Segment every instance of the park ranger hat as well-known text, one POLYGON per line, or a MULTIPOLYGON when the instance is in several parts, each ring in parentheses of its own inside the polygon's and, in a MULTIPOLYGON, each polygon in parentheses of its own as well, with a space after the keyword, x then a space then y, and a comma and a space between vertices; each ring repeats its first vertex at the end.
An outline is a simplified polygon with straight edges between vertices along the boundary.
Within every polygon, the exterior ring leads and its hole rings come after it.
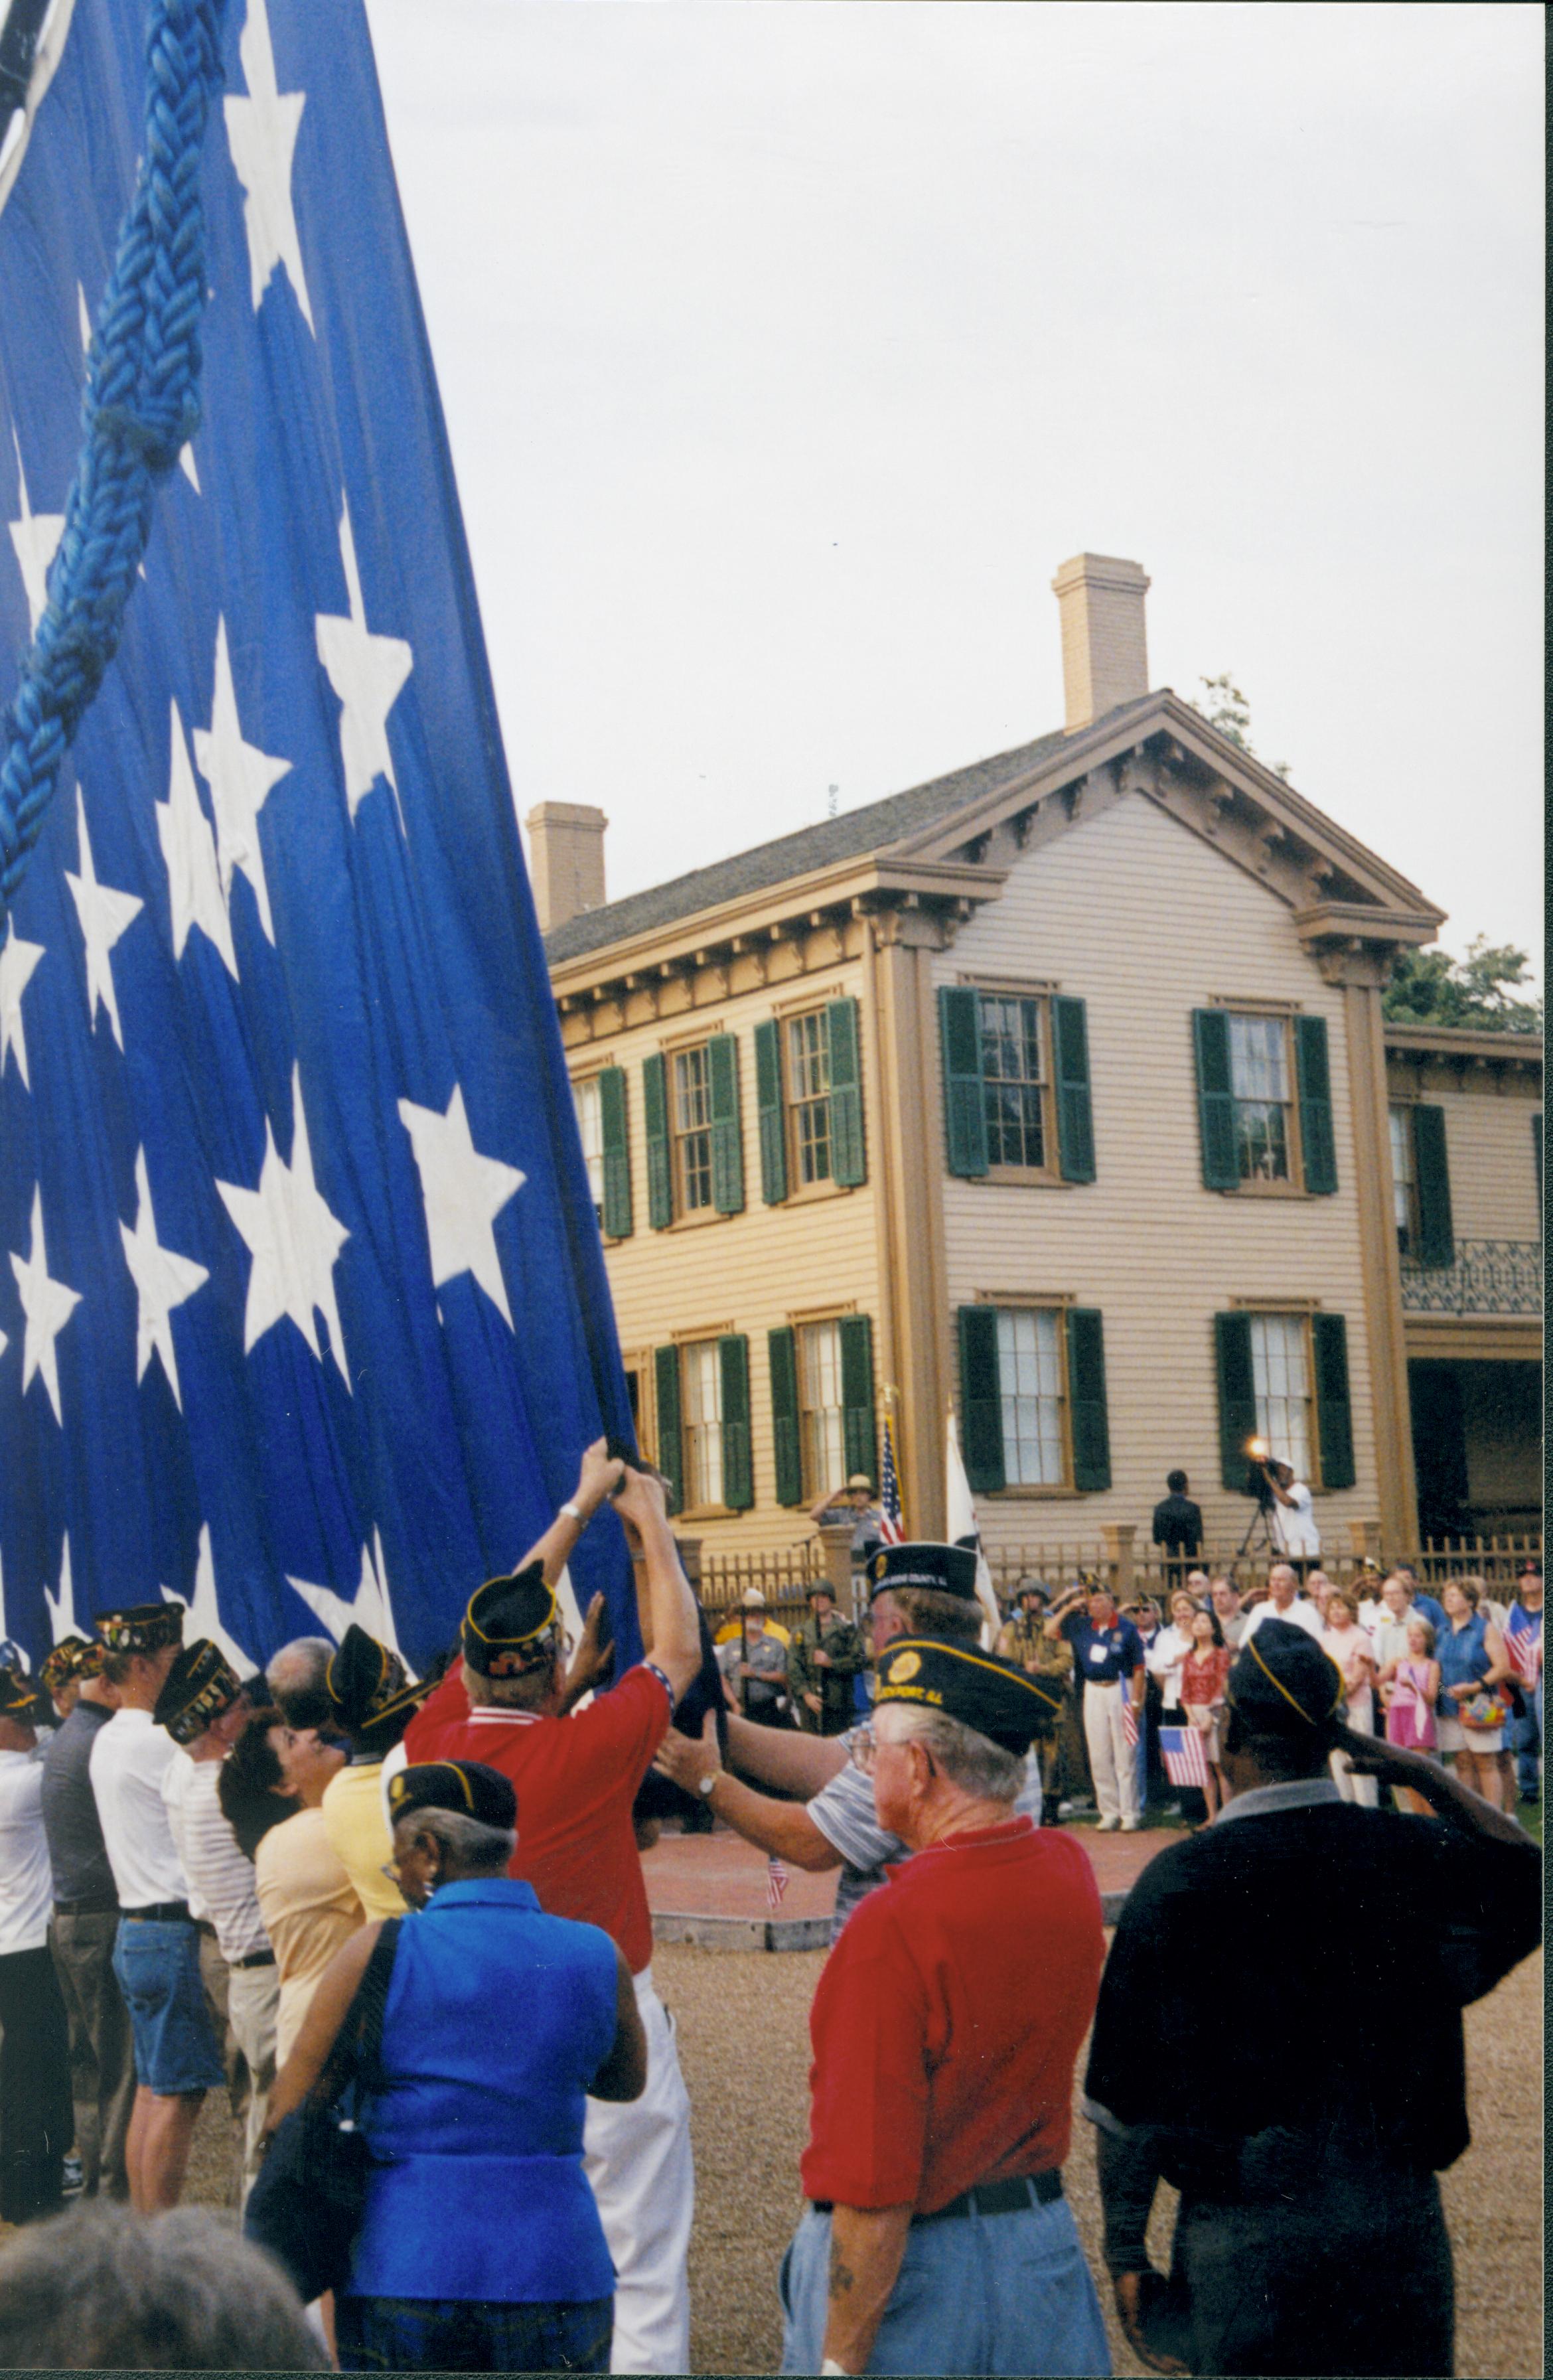
POLYGON ((542 1563, 536 1560, 515 1573, 486 1580, 471 1597, 461 1631, 462 1658, 478 1675, 496 1679, 521 1675, 540 1666, 550 1656, 550 1633, 555 1623, 557 1605, 553 1591, 544 1579, 542 1563))
POLYGON ((55 1645, 41 1666, 39 1674, 40 1683, 53 1695, 73 1680, 94 1677, 103 1673, 103 1647, 77 1634, 69 1634, 55 1645))
POLYGON ((202 1639, 178 1650, 153 1709, 153 1718, 179 1746, 187 1748, 241 1697, 243 1683, 218 1646, 212 1641, 202 1639))
POLYGON ((921 1587, 975 1601, 977 1561, 975 1549, 944 1543, 922 1541, 898 1544, 879 1548, 867 1562, 869 1601, 883 1591, 904 1587, 921 1587))
POLYGON ((329 1660, 325 1673, 325 1686, 335 1719, 365 1749, 369 1749, 381 1732, 385 1753, 403 1730, 393 1726, 429 1694, 430 1686, 412 1681, 402 1658, 353 1622, 329 1660))
POLYGON ((900 1638, 892 1643, 880 1659, 876 1707, 894 1701, 939 1710, 1015 1755, 1026 1753, 1037 1733, 1047 1732, 1062 1702, 1049 1683, 994 1656, 936 1639, 900 1638))
POLYGON ((1344 1683, 1341 1669, 1304 1628, 1280 1620, 1268 1619, 1244 1645, 1230 1672, 1226 1691, 1228 1702, 1252 1734, 1291 1735, 1326 1728, 1335 1717, 1344 1698, 1344 1683))
POLYGON ((107 1652, 146 1655, 181 1645, 186 1607, 178 1600, 127 1608, 98 1615, 94 1624, 107 1652))
POLYGON ((393 1823, 421 1807, 445 1809, 507 1832, 516 1828, 516 1796, 509 1779, 486 1764, 463 1760, 412 1765, 392 1776, 387 1790, 393 1823))

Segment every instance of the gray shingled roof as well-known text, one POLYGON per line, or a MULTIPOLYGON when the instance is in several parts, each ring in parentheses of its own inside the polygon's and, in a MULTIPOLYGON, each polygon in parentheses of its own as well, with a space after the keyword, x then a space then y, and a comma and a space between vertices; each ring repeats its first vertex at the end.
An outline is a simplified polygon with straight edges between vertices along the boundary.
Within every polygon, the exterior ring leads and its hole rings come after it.
POLYGON ((571 918, 545 937, 546 957, 554 965, 709 910, 740 895, 774 886, 839 861, 886 849, 1029 771, 1070 740, 1060 731, 929 782, 820 822, 571 918))

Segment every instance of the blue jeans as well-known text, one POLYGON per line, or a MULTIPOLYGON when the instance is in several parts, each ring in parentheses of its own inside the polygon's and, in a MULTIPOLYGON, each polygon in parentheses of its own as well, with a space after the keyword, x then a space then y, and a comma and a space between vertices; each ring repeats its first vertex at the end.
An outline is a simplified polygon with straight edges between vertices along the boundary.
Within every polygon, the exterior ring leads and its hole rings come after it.
POLYGON ((1507 1736, 1508 1744, 1514 1754, 1518 1786, 1521 1794, 1536 1795, 1540 1789, 1538 1757, 1542 1750, 1542 1693, 1540 1680, 1535 1694, 1523 1689, 1523 1716, 1511 1721, 1507 1736))
POLYGON ((412 2371, 608 2372, 613 2335, 613 2298, 589 2301, 499 2302, 343 2296, 335 2301, 336 2337, 341 2370, 412 2371))
MULTIPOLYGON (((911 2228, 900 2272, 866 2370, 874 2374, 947 2375, 1110 2375, 1112 2367, 1100 2306, 1067 2201, 989 2216, 976 2215, 911 2228)), ((810 2209, 804 2216, 783 2259, 780 2284, 784 2320, 783 2374, 819 2374, 829 2291, 831 2217, 810 2209)))

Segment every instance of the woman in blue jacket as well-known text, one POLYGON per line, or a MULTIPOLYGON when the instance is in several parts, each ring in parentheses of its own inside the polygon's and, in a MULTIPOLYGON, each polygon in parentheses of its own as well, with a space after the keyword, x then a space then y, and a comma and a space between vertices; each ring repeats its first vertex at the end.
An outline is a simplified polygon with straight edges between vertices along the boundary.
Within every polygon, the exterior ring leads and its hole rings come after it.
MULTIPOLYGON (((346 2370, 608 2371, 612 2340, 613 2270, 582 2160, 585 2097, 632 2101, 645 2086, 646 2046, 631 1976, 614 1944, 598 1928, 544 1915, 530 1887, 505 1875, 516 1841, 516 1803, 510 1781, 481 1763, 448 1762, 410 1767, 392 1780, 394 1868, 405 1900, 419 1915, 400 1929, 385 2005, 381 2058, 383 2083, 363 2126, 375 2161, 347 2287, 335 2301, 339 2363, 346 2370)), ((345 1944, 322 1979, 293 2052, 271 2095, 269 2130, 302 2101, 322 2074, 381 1930, 369 1924, 345 1944)))

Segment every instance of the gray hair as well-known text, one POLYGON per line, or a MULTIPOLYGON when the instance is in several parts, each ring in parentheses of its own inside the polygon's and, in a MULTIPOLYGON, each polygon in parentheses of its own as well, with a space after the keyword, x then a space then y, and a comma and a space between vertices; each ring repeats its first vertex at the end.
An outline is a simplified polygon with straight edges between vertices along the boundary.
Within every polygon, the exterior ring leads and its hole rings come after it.
POLYGON ((237 2234, 233 2219, 190 2205, 147 2219, 101 2198, 14 2234, 0 2252, 0 2369, 317 2371, 330 2368, 322 2345, 309 2326, 297 2293, 278 2267, 237 2234))
POLYGON ((266 1667, 265 1679, 271 1694, 289 1725, 301 1729, 329 1722, 333 1712, 325 1681, 329 1663, 336 1648, 327 1637, 307 1636, 294 1639, 278 1648, 266 1667))
POLYGON ((901 1736, 923 1742, 946 1778, 972 1796, 1013 1803, 1017 1797, 1025 1778, 1025 1757, 1006 1751, 983 1735, 943 1713, 889 1702, 883 1707, 895 1710, 904 1723, 901 1736))
POLYGON ((397 1824, 411 1823, 417 1829, 431 1833, 461 1867, 490 1869, 506 1866, 516 1852, 516 1832, 493 1827, 467 1815, 438 1807, 421 1805, 404 1812, 397 1824))

